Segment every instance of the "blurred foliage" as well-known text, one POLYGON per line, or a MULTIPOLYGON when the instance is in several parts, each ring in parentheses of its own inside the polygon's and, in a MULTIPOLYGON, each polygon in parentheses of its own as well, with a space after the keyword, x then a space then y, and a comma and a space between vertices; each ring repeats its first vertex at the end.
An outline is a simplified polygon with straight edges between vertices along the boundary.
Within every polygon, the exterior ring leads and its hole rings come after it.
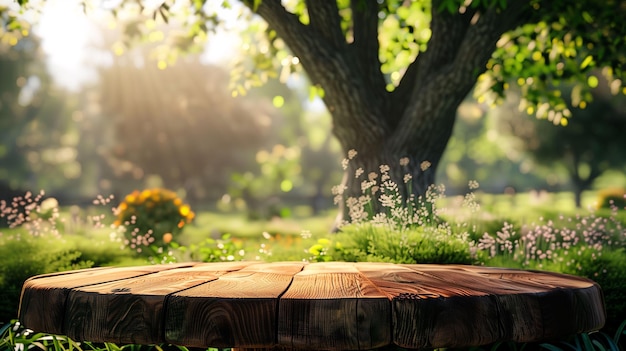
POLYGON ((598 192, 597 208, 601 208, 609 209, 615 207, 622 209, 626 207, 626 190, 622 189, 604 189, 598 192))
POLYGON ((58 239, 31 237, 28 233, 16 238, 0 238, 0 257, 2 257, 2 265, 0 265, 0 307, 0 324, 6 323, 17 316, 17 310, 22 286, 25 280, 34 275, 91 267, 94 262, 84 259, 80 251, 67 245, 61 245, 58 239))
MULTIPOLYGON (((610 88, 605 80, 601 80, 602 85, 590 91, 595 99, 585 107, 575 107, 569 98, 564 99, 573 116, 563 125, 554 126, 562 121, 557 119, 551 121, 539 119, 527 118, 526 113, 515 108, 519 101, 509 95, 510 100, 496 112, 498 116, 497 130, 506 135, 518 139, 516 146, 531 156, 534 161, 540 164, 554 168, 560 167, 566 171, 576 197, 576 204, 580 207, 580 196, 583 191, 589 189, 597 178, 610 169, 623 170, 625 159, 622 151, 626 146, 626 141, 621 133, 626 127, 626 113, 624 109, 626 100, 623 96, 615 97, 611 95, 610 88)), ((556 91, 563 91, 563 95, 568 96, 572 88, 567 86, 555 87, 556 91)))
POLYGON ((290 217, 294 215, 292 208, 295 203, 304 204, 310 207, 313 215, 317 215, 321 211, 327 209, 332 205, 329 200, 330 188, 340 180, 341 174, 337 168, 339 157, 339 146, 330 133, 331 125, 330 116, 325 112, 312 110, 304 112, 303 105, 311 101, 306 90, 306 82, 301 79, 295 81, 293 86, 289 88, 272 79, 265 86, 250 93, 250 98, 263 98, 270 94, 276 94, 273 100, 281 101, 279 111, 282 117, 281 121, 272 126, 274 138, 267 138, 266 143, 275 143, 264 146, 256 152, 255 165, 245 172, 232 174, 228 193, 229 197, 220 205, 224 209, 240 208, 246 210, 250 219, 268 219, 274 217, 290 217))
POLYGON ((244 246, 244 242, 240 239, 234 238, 229 234, 223 234, 219 239, 207 238, 200 242, 191 244, 188 247, 182 246, 176 248, 185 259, 193 261, 206 262, 236 261, 243 260, 246 253, 244 246))
POLYGON ((14 44, 0 43, 0 141, 0 190, 6 189, 9 196, 17 189, 37 189, 46 188, 52 191, 66 184, 65 179, 76 180, 81 174, 80 165, 77 161, 77 146, 79 138, 67 110, 70 101, 66 101, 66 94, 58 89, 53 89, 39 47, 39 39, 33 36, 29 36, 14 44), (47 177, 39 176, 45 173, 47 177))
POLYGON ((194 219, 195 215, 188 204, 184 204, 182 200, 171 190, 159 188, 136 190, 125 196, 123 201, 116 207, 117 217, 113 225, 117 227, 122 226, 125 238, 124 245, 129 246, 131 250, 138 253, 149 254, 150 250, 144 251, 153 245, 158 247, 167 244, 177 237, 184 227, 194 219))
POLYGON ((438 182, 446 185, 447 194, 465 194, 468 189, 468 180, 477 180, 481 185, 482 191, 493 193, 509 193, 524 192, 534 189, 558 190, 566 181, 560 169, 549 167, 541 167, 530 161, 529 156, 523 153, 510 135, 498 132, 496 128, 499 123, 498 109, 488 109, 484 104, 480 104, 471 99, 467 99, 458 109, 454 130, 440 164, 437 175, 438 182))

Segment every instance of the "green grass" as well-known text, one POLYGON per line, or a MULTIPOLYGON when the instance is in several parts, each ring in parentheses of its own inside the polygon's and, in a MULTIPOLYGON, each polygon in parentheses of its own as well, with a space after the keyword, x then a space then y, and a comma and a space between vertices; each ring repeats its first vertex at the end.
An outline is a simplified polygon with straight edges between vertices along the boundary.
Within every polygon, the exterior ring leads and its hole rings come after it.
POLYGON ((186 228, 180 241, 191 242, 195 240, 200 240, 208 236, 213 236, 217 237, 223 234, 228 233, 235 237, 243 239, 259 239, 264 231, 271 234, 294 235, 300 235, 303 230, 308 230, 315 233, 328 233, 332 226, 335 214, 333 211, 320 216, 310 217, 277 218, 270 220, 249 220, 243 215, 239 213, 227 213, 205 212, 199 213, 194 223, 186 228))

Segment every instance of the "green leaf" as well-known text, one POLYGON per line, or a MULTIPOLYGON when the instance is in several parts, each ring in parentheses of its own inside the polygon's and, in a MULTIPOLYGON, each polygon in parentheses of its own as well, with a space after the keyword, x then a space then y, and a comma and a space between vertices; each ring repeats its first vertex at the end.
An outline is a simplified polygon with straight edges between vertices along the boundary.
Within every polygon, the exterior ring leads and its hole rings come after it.
POLYGON ((586 333, 584 333, 579 336, 582 338, 585 350, 594 350, 594 348, 590 338, 588 334, 586 333))
POLYGON ((252 11, 257 12, 259 5, 260 5, 262 0, 254 0, 253 3, 252 11))
POLYGON ((323 88, 319 85, 314 85, 309 87, 309 100, 312 101, 317 97, 324 98, 325 94, 325 92, 323 88))
POLYGON ((458 11, 458 7, 459 5, 458 1, 452 0, 446 0, 442 2, 441 3, 436 11, 440 12, 447 11, 450 13, 454 13, 458 11))
POLYGON ((550 351, 564 351, 563 349, 556 346, 552 344, 544 343, 543 343, 539 345, 544 348, 549 350, 550 351))
POLYGON ((594 58, 590 55, 588 55, 583 61, 580 66, 581 69, 583 69, 587 67, 588 65, 592 63, 593 59, 594 58))
POLYGON ((622 335, 626 335, 626 320, 624 320, 620 325, 617 330, 614 336, 614 339, 613 339, 615 343, 619 342, 620 338, 622 335))

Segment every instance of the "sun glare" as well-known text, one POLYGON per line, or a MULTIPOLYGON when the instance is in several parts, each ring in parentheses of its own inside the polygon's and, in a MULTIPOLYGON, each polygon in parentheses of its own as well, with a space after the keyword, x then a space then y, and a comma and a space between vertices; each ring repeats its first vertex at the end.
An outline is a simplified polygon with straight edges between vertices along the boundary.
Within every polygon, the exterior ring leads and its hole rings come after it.
POLYGON ((35 29, 36 34, 42 38, 42 48, 47 57, 47 61, 51 74, 59 85, 71 90, 78 90, 81 85, 96 78, 94 67, 97 58, 94 54, 99 37, 94 25, 84 13, 76 0, 51 0, 46 2, 42 12, 41 20, 35 29))

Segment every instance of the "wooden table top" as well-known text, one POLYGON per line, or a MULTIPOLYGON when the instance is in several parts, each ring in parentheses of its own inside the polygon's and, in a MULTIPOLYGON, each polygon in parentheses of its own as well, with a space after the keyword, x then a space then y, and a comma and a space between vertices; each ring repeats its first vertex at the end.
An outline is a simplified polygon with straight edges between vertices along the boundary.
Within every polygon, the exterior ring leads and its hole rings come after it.
POLYGON ((591 280, 562 274, 474 266, 373 263, 229 262, 225 263, 189 263, 117 268, 95 268, 31 277, 23 286, 19 317, 23 325, 35 331, 66 335, 76 340, 103 342, 150 344, 168 343, 196 347, 270 348, 276 346, 286 349, 353 350, 371 349, 392 344, 411 349, 481 345, 499 341, 529 342, 561 338, 570 334, 599 329, 604 325, 605 313, 601 288, 591 280))

